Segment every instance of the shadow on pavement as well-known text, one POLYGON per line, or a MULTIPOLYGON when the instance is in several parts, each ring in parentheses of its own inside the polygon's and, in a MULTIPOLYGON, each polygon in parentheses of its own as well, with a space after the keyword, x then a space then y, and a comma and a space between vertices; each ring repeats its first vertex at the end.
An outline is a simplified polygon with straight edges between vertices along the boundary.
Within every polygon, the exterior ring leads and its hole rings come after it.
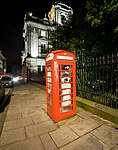
POLYGON ((11 98, 11 97, 13 94, 12 95, 13 89, 14 88, 9 88, 11 89, 5 89, 5 95, 4 100, 0 102, 0 136, 2 131, 3 126, 6 116, 6 115, 8 108, 7 106, 9 105, 11 98))
POLYGON ((10 102, 11 95, 5 95, 4 101, 2 101, 2 103, 0 105, 0 113, 2 113, 3 112, 5 108, 10 102))
POLYGON ((7 105, 10 103, 11 95, 12 97, 14 88, 6 88, 5 91, 5 95, 4 99, 0 104, 0 113, 2 113, 7 105))

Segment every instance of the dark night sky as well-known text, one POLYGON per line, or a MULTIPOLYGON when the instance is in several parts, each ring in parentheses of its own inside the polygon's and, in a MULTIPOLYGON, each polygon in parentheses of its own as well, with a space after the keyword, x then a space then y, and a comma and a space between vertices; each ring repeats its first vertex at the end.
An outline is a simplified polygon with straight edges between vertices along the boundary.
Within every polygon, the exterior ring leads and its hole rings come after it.
MULTIPOLYGON (((24 12, 27 11, 32 11, 34 16, 36 16, 40 18, 43 18, 45 13, 48 13, 50 10, 55 1, 56 0, 26 0, 12 1, 8 1, 4 0, 2 4, 0 4, 0 49, 7 60, 8 69, 9 73, 11 71, 11 67, 12 65, 16 67, 17 68, 19 68, 21 54, 21 50, 25 49, 24 48, 23 46, 24 44, 22 34, 24 19, 24 12)), ((71 0, 62 0, 61 2, 66 4, 72 7, 74 12, 77 7, 78 5, 78 3, 77 1, 75 2, 71 0)))

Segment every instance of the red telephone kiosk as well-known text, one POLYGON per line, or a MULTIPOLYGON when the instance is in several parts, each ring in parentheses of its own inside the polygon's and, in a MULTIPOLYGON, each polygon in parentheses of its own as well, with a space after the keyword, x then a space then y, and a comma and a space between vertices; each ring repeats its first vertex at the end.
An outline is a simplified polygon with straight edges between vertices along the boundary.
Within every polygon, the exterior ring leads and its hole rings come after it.
POLYGON ((76 114, 76 68, 75 55, 71 52, 69 52, 65 50, 56 50, 47 54, 46 59, 46 98, 47 108, 47 112, 52 119, 56 122, 57 122, 68 117, 72 116, 76 114))

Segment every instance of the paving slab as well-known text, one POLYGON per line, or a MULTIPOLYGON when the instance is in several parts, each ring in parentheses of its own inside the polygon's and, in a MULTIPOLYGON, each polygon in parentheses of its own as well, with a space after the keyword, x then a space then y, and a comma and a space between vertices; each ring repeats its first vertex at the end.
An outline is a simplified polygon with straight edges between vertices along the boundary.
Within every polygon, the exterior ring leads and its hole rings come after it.
POLYGON ((30 118, 21 118, 23 119, 19 119, 10 121, 6 121, 4 124, 3 131, 6 131, 16 129, 22 127, 28 126, 33 124, 33 120, 30 118))
POLYGON ((98 122, 93 119, 88 119, 90 120, 82 120, 78 121, 73 124, 69 125, 70 128, 80 136, 82 136, 94 130, 102 125, 102 123, 98 122))
POLYGON ((32 121, 33 119, 34 124, 46 121, 50 120, 50 117, 46 114, 48 113, 44 113, 42 114, 37 115, 33 116, 32 117, 32 121))
POLYGON ((6 123, 8 121, 17 120, 22 118, 22 114, 20 113, 16 113, 14 114, 10 114, 8 115, 7 113, 6 118, 6 123))
POLYGON ((49 133, 52 138, 55 142, 58 147, 61 147, 65 145, 66 144, 67 144, 72 141, 78 138, 79 136, 69 128, 67 126, 63 126, 58 129, 54 131, 49 133))
POLYGON ((28 109, 23 108, 26 110, 22 111, 22 114, 23 118, 29 117, 37 115, 43 114, 44 112, 42 108, 36 106, 34 107, 29 106, 31 107, 26 108, 28 109))
POLYGON ((102 141, 108 145, 110 147, 114 147, 112 146, 118 145, 118 130, 115 129, 105 124, 95 130, 91 132, 91 133, 97 137, 102 141))
POLYGON ((53 123, 54 122, 50 120, 48 121, 42 122, 37 124, 31 125, 27 127, 26 126, 26 130, 27 138, 29 138, 34 136, 38 136, 43 134, 46 133, 53 131, 57 129, 57 126, 53 123))
POLYGON ((24 106, 23 105, 21 101, 19 103, 18 101, 16 102, 13 103, 13 101, 11 105, 10 103, 9 110, 12 109, 12 110, 15 109, 20 109, 24 106))
POLYGON ((57 146, 56 145, 48 133, 41 135, 40 137, 45 148, 45 150, 58 150, 57 146))
POLYGON ((60 148, 60 150, 108 150, 108 149, 107 145, 106 145, 96 137, 90 134, 88 134, 72 142, 67 145, 63 146, 65 147, 60 148))
POLYGON ((35 138, 30 138, 23 141, 17 142, 16 142, 13 144, 8 145, 6 146, 0 147, 0 150, 45 150, 45 149, 39 137, 33 137, 35 138))
MULTIPOLYGON (((25 130, 24 128, 20 128, 16 129, 7 131, 3 131, 1 135, 0 142, 0 146, 6 145, 9 144, 19 141, 25 140, 26 139, 25 130)), ((1 150, 1 147, 0 148, 1 150)))

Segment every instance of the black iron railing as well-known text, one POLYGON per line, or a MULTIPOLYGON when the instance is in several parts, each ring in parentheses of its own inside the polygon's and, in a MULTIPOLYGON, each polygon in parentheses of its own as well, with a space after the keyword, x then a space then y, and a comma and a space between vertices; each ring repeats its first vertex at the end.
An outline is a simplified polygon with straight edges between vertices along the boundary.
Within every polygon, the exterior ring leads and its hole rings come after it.
POLYGON ((117 109, 118 107, 118 53, 104 56, 101 57, 91 58, 83 55, 85 54, 81 52, 78 56, 77 59, 77 95, 81 97, 86 98, 90 100, 107 106, 113 108, 117 109))

